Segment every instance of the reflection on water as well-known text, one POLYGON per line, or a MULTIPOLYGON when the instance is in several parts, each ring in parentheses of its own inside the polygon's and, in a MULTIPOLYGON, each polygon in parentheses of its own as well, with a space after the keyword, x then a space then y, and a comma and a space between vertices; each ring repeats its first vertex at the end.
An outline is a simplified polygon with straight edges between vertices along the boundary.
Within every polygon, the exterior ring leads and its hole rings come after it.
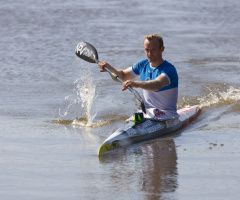
POLYGON ((171 195, 174 193, 178 185, 177 180, 178 173, 177 172, 177 157, 174 140, 172 139, 167 140, 163 139, 156 142, 145 145, 141 145, 140 148, 142 152, 142 184, 141 189, 145 192, 144 199, 150 200, 157 199, 161 199, 159 198, 171 193, 171 195))
MULTIPOLYGON (((151 141, 147 143, 142 143, 137 145, 126 148, 119 149, 108 154, 104 155, 99 158, 101 163, 103 163, 106 168, 109 163, 115 163, 110 169, 110 178, 114 180, 118 179, 118 184, 122 181, 126 185, 128 179, 138 179, 139 187, 142 192, 144 197, 143 199, 150 200, 160 199, 162 197, 168 197, 169 200, 176 190, 178 186, 177 155, 174 140, 167 138, 161 138, 154 141, 151 141), (131 174, 129 164, 133 169, 131 174), (127 163, 130 159, 132 163, 127 163)), ((117 185, 117 187, 124 187, 124 186, 117 185)))

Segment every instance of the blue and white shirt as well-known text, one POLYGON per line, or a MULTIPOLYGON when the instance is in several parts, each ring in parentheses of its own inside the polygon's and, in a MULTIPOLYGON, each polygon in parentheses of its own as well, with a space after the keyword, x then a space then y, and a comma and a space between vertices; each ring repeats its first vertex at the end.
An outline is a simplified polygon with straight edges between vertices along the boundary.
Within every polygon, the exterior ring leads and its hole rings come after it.
POLYGON ((165 60, 162 64, 155 68, 151 67, 150 62, 146 59, 145 59, 138 62, 130 68, 129 69, 131 74, 135 76, 140 76, 140 80, 143 81, 154 80, 160 75, 164 75, 169 81, 169 85, 162 88, 158 91, 150 92, 152 91, 143 90, 143 99, 146 109, 150 109, 152 108, 159 111, 160 109, 160 113, 165 113, 167 118, 172 118, 168 116, 176 117, 178 116, 177 111, 178 88, 178 75, 176 69, 172 64, 165 60))

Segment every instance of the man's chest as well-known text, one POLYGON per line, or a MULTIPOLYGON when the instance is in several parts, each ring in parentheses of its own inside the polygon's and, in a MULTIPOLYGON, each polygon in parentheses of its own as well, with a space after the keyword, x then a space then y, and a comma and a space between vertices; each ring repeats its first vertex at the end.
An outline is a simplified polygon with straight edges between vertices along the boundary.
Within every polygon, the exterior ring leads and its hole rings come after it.
POLYGON ((141 71, 140 75, 140 79, 143 81, 153 80, 157 78, 161 73, 162 72, 157 69, 151 68, 152 67, 147 67, 141 71))

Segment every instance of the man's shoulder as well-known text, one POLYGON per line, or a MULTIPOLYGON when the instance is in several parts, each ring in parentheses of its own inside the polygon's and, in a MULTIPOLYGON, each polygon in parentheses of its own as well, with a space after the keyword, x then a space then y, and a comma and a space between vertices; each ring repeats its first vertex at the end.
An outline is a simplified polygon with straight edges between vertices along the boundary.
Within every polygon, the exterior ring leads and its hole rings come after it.
POLYGON ((174 65, 169 62, 165 60, 163 63, 163 64, 160 69, 166 71, 172 72, 173 73, 177 73, 177 71, 174 65))
POLYGON ((149 59, 143 59, 137 62, 137 63, 133 65, 133 70, 137 69, 141 71, 142 69, 148 66, 150 66, 150 64, 148 60, 149 59))
POLYGON ((175 68, 173 64, 172 64, 166 60, 164 60, 163 65, 163 67, 170 67, 175 68))
POLYGON ((139 65, 148 65, 149 63, 148 59, 143 59, 139 61, 136 63, 139 65))

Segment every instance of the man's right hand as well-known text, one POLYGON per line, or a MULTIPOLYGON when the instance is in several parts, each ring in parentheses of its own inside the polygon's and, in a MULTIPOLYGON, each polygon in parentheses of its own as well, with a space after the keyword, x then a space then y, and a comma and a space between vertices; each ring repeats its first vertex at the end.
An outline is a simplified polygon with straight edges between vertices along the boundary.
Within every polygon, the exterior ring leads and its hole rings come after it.
POLYGON ((111 67, 108 63, 104 61, 100 61, 99 63, 98 61, 98 65, 100 68, 100 72, 107 72, 105 69, 105 67, 110 68, 111 67))

